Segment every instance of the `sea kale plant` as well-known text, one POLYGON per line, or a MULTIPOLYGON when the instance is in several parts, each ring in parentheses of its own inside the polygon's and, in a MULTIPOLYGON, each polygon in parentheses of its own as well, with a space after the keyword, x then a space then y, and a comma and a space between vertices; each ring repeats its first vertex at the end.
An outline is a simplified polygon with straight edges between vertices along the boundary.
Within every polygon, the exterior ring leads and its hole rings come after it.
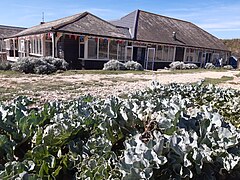
POLYGON ((172 84, 164 86, 154 82, 151 88, 131 94, 126 100, 114 97, 103 100, 97 99, 90 96, 85 96, 73 101, 48 103, 38 107, 28 98, 20 97, 10 104, 2 103, 0 107, 0 179, 122 179, 127 180, 140 179, 237 179, 240 175, 240 149, 239 145, 240 133, 238 128, 240 107, 240 92, 235 90, 217 88, 211 85, 205 86, 201 83, 193 85, 172 84))

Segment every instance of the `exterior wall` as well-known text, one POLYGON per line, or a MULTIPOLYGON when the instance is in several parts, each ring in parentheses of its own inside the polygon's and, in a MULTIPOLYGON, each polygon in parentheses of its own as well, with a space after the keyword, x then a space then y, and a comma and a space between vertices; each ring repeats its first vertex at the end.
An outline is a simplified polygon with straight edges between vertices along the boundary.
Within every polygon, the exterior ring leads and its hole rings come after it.
POLYGON ((57 32, 59 33, 48 33, 33 35, 6 40, 8 57, 15 57, 13 58, 32 56, 36 57, 51 56, 65 59, 70 64, 70 68, 75 69, 103 69, 103 64, 112 59, 114 59, 125 62, 132 60, 136 61, 143 65, 145 69, 161 69, 165 67, 168 67, 171 62, 179 60, 188 63, 194 63, 202 67, 208 62, 216 63, 218 59, 222 58, 224 64, 228 63, 227 61, 230 54, 223 51, 217 51, 200 48, 187 47, 153 43, 140 42, 129 40, 125 40, 113 38, 81 35, 77 34, 63 33, 57 32))

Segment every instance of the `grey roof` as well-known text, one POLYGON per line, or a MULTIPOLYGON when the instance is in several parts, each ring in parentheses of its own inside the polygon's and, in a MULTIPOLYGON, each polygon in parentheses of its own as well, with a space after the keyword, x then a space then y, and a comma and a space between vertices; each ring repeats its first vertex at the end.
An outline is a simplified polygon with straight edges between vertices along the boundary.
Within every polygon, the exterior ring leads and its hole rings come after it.
POLYGON ((134 31, 133 29, 134 34, 133 36, 135 40, 152 42, 169 44, 186 46, 207 48, 212 49, 223 50, 227 50, 227 48, 222 41, 202 29, 194 24, 190 22, 185 21, 160 15, 140 10, 137 10, 124 17, 134 17, 134 13, 136 18, 123 18, 117 21, 113 21, 112 23, 122 26, 126 27, 128 25, 129 28, 135 27, 134 31), (173 37, 173 32, 177 33, 176 34, 176 38, 173 37))
POLYGON ((118 27, 87 12, 83 12, 85 13, 82 13, 67 17, 53 21, 44 23, 27 29, 13 36, 23 36, 27 35, 36 34, 53 31, 63 32, 80 33, 78 34, 83 33, 93 35, 106 36, 124 38, 130 38, 130 34, 128 28, 120 27, 118 27))
POLYGON ((0 25, 0 38, 5 38, 13 35, 22 31, 26 29, 26 28, 19 27, 15 27, 11 26, 0 25))

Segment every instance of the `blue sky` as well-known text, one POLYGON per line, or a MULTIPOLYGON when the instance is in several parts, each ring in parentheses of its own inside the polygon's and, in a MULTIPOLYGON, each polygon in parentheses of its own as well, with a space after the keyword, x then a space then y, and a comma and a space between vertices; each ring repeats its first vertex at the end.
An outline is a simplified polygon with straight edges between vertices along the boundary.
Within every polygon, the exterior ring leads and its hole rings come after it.
POLYGON ((118 1, 108 0, 10 0, 1 0, 0 12, 0 24, 5 25, 9 25, 25 27, 30 27, 39 24, 42 18, 42 12, 45 12, 45 21, 53 20, 85 11, 88 11, 106 20, 117 19, 137 9, 153 12, 159 14, 189 21, 197 25, 216 36, 219 38, 229 39, 236 38, 240 38, 240 0, 180 0, 176 1, 156 0, 122 0, 118 1))

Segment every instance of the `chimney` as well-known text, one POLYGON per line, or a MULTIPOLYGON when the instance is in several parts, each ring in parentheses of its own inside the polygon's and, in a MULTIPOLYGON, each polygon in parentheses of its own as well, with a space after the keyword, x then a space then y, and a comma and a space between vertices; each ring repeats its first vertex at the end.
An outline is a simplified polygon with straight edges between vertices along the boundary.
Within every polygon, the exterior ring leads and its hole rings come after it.
POLYGON ((172 35, 174 40, 178 39, 177 38, 176 35, 176 31, 175 33, 174 31, 172 35))
POLYGON ((44 12, 42 12, 42 22, 41 20, 40 25, 44 24, 45 22, 44 12))

